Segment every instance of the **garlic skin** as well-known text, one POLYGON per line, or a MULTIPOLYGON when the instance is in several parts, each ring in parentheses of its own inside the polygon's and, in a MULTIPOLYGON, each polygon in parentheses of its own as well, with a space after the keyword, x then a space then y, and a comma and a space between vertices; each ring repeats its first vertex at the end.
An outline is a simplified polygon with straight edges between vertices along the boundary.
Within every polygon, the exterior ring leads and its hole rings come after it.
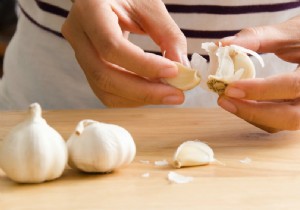
POLYGON ((70 137, 67 142, 69 153, 69 165, 73 168, 86 172, 97 172, 106 173, 129 164, 133 161, 136 153, 136 147, 133 138, 127 130, 117 125, 102 123, 92 120, 87 119, 79 122, 74 133, 70 137))
POLYGON ((210 163, 215 161, 214 154, 213 150, 206 144, 200 141, 196 140, 197 141, 187 141, 181 144, 177 149, 174 155, 173 160, 173 164, 175 168, 178 168, 190 166, 197 166, 206 165, 210 163))
POLYGON ((42 110, 39 104, 35 103, 30 105, 28 115, 25 120, 14 127, 5 138, 0 149, 0 166, 9 178, 15 182, 24 183, 39 183, 55 179, 61 176, 65 168, 67 161, 67 148, 65 142, 59 133, 47 124, 46 120, 42 118, 41 114, 42 110))
POLYGON ((197 70, 185 66, 177 62, 175 62, 178 68, 178 73, 176 77, 170 78, 164 78, 162 81, 172 86, 184 91, 192 89, 198 85, 200 83, 201 79, 200 75, 198 74, 197 70))
POLYGON ((182 184, 189 183, 193 181, 195 179, 192 177, 188 176, 184 176, 180 174, 176 173, 172 171, 171 170, 168 174, 167 179, 168 177, 168 179, 171 183, 182 184))
POLYGON ((209 73, 207 84, 210 89, 219 94, 222 94, 227 86, 229 84, 234 81, 245 79, 255 78, 256 73, 254 64, 247 54, 252 55, 257 58, 261 65, 264 66, 264 63, 261 57, 255 52, 236 45, 225 46, 223 47, 220 43, 218 47, 214 42, 202 43, 202 48, 208 52, 210 59, 210 63, 208 71, 209 73))

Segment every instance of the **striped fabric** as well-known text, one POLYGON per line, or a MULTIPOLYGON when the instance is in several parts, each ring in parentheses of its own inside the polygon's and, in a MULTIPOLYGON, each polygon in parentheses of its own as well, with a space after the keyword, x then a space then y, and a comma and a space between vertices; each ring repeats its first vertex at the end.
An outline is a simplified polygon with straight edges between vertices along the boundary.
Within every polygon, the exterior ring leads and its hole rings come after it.
MULTIPOLYGON (((94 94, 90 87, 82 70, 77 61, 72 48, 63 37, 60 30, 72 6, 71 0, 18 0, 20 13, 17 30, 6 51, 4 62, 4 74, 0 82, 0 109, 24 109, 32 102, 38 102, 46 109, 92 109, 105 107, 94 94)), ((187 37, 189 53, 197 52, 203 55, 204 53, 201 48, 201 42, 216 41, 222 37, 232 35, 246 27, 278 23, 300 14, 300 0, 170 0, 164 0, 166 7, 175 21, 187 37)), ((266 67, 261 68, 256 59, 252 59, 256 68, 257 77, 262 78, 277 74, 294 71, 297 65, 285 62, 271 53, 262 55, 266 67)), ((199 86, 185 93, 185 102, 181 105, 169 107, 212 107, 217 106, 217 95, 204 90, 199 86)), ((147 35, 139 35, 131 34, 129 38, 134 43, 147 51, 159 53, 159 49, 147 35)))
MULTIPOLYGON (((204 55, 205 53, 200 47, 200 43, 208 41, 215 41, 224 37, 234 35, 243 28, 253 26, 263 25, 281 22, 299 14, 300 14, 300 0, 254 0, 250 1, 228 0, 188 0, 184 1, 180 0, 164 0, 166 7, 169 12, 187 38, 188 42, 188 49, 190 53, 194 52, 198 52, 204 55)), ((60 30, 62 23, 67 16, 71 5, 70 0, 19 0, 19 5, 21 10, 30 21, 37 26, 57 36, 62 37, 60 30)), ((148 36, 131 34, 130 40, 138 45, 145 50, 151 52, 156 53, 160 52, 159 48, 152 41, 148 36)))
MULTIPOLYGON (((204 42, 216 41, 224 37, 234 35, 242 29, 248 27, 278 23, 300 14, 300 1, 289 1, 285 0, 281 1, 276 0, 272 0, 249 1, 245 0, 241 1, 227 0, 220 1, 202 0, 190 0, 180 4, 175 2, 181 2, 177 0, 169 0, 165 3, 167 8, 173 18, 187 38, 188 44, 188 50, 190 53, 197 52, 203 55, 207 54, 201 48, 201 43, 204 42)), ((144 49, 154 52, 160 51, 159 49, 147 36, 131 36, 135 43, 136 43, 144 49)))

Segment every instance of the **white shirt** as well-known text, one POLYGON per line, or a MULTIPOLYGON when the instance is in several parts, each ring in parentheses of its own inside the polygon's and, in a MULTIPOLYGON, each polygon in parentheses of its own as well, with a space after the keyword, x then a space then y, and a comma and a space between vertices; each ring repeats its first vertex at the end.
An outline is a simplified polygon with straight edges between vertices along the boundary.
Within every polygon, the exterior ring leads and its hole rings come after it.
MULTIPOLYGON (((74 56, 74 52, 68 43, 61 35, 60 29, 72 5, 70 0, 19 0, 20 10, 19 21, 16 33, 7 49, 4 62, 4 75, 0 83, 0 109, 23 109, 33 102, 38 102, 46 109, 104 108, 104 106, 93 93, 89 86, 83 73, 74 56)), ((188 0, 164 0, 165 4, 171 15, 187 37, 189 54, 196 52, 205 56, 205 52, 201 48, 201 42, 216 41, 222 37, 232 35, 245 27, 267 25, 281 22, 300 14, 300 1, 284 0, 188 0)), ((296 64, 286 63, 272 54, 262 55, 266 65, 262 70, 254 60, 257 70, 257 77, 264 77, 275 74, 292 71, 296 68, 296 64)), ((186 97, 184 104, 175 107, 216 106, 217 95, 213 93, 205 91, 198 87, 185 93, 186 97)), ((130 34, 130 40, 146 51, 158 53, 159 49, 150 38, 144 35, 138 35, 130 34)))

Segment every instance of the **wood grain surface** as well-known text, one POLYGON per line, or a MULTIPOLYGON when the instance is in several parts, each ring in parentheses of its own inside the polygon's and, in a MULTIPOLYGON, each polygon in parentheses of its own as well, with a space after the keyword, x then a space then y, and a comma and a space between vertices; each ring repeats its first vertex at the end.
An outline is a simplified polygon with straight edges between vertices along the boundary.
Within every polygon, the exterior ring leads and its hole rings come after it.
MULTIPOLYGON (((232 209, 300 209, 300 132, 282 132, 275 134, 269 134, 220 109, 107 109, 105 110, 74 110, 44 111, 43 114, 49 124, 56 129, 67 139, 75 127, 78 121, 87 118, 109 123, 117 124, 128 129, 133 136, 137 146, 137 155, 132 164, 111 174, 86 174, 70 169, 66 169, 62 177, 54 181, 38 184, 17 184, 9 180, 0 168, 0 210, 14 210, 19 209, 40 210, 131 209, 232 209), (209 144, 213 149, 216 157, 222 164, 215 163, 205 166, 175 169, 170 165, 158 167, 153 161, 166 160, 170 161, 176 149, 183 141, 200 139, 209 144), (195 178, 192 182, 185 184, 170 183, 167 178, 167 174, 171 171, 195 178), (150 173, 148 179, 141 176, 146 173, 150 173), (242 162, 247 158, 251 159, 249 163, 242 162), (150 161, 149 165, 143 161, 150 161)), ((0 112, 0 141, 13 126, 24 118, 25 111, 16 112, 0 112)))

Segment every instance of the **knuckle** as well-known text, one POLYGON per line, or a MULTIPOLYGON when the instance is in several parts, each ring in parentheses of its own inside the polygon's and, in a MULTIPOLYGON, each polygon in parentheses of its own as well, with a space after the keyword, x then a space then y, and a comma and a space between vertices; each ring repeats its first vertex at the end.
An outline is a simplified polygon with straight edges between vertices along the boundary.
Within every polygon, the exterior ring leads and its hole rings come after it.
POLYGON ((258 27, 249 27, 241 30, 243 31, 239 32, 242 34, 247 34, 254 37, 259 37, 264 34, 267 33, 268 29, 269 31, 269 27, 265 26, 260 26, 258 27))
POLYGON ((100 88, 103 90, 108 91, 110 92, 113 87, 111 78, 103 74, 97 74, 99 75, 96 79, 97 84, 99 84, 100 88))
POLYGON ((149 91, 145 92, 144 94, 142 94, 141 98, 141 102, 144 104, 157 104, 157 102, 155 100, 154 96, 151 91, 149 91))
POLYGON ((116 108, 120 107, 120 100, 119 102, 118 97, 112 94, 108 93, 104 91, 101 91, 97 90, 99 91, 95 92, 97 96, 102 103, 104 105, 109 108, 116 108))
POLYGON ((245 43, 247 47, 255 51, 259 51, 262 47, 263 49, 263 43, 261 39, 265 33, 266 27, 262 26, 260 27, 252 27, 246 28, 242 30, 237 34, 235 35, 238 37, 247 37, 249 40, 247 44, 245 43))
POLYGON ((106 40, 102 42, 101 51, 99 53, 101 57, 107 61, 111 62, 115 61, 118 56, 118 52, 120 49, 120 41, 117 41, 119 40, 111 36, 109 38, 108 36, 106 40))
POLYGON ((117 108, 119 107, 117 102, 116 102, 109 97, 105 96, 102 96, 100 99, 101 101, 106 107, 111 108, 117 108))
POLYGON ((91 80, 92 78, 94 85, 95 83, 97 87, 103 91, 111 92, 111 91, 113 87, 112 79, 106 74, 100 70, 101 71, 93 71, 91 74, 91 80))
POLYGON ((250 109, 247 113, 247 116, 245 118, 247 121, 252 122, 257 122, 257 118, 256 111, 250 109))
POLYGON ((61 32, 64 38, 68 40, 71 39, 69 38, 73 36, 72 35, 70 27, 71 27, 69 21, 70 23, 69 19, 68 17, 62 25, 61 28, 61 32))
POLYGON ((290 91, 292 95, 290 96, 293 98, 295 98, 300 97, 300 74, 296 74, 296 76, 292 77, 291 85, 291 89, 290 91))

